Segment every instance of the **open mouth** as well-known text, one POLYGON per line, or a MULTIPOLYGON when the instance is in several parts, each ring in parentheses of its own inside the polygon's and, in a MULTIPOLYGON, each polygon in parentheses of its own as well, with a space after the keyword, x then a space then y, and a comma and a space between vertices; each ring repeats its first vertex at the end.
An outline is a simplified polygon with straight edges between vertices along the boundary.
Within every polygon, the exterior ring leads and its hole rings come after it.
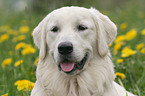
POLYGON ((88 54, 86 53, 84 57, 80 62, 76 63, 67 61, 65 62, 60 63, 59 65, 59 69, 61 72, 61 70, 66 73, 72 73, 74 71, 78 70, 82 70, 83 69, 86 62, 88 58, 88 54))

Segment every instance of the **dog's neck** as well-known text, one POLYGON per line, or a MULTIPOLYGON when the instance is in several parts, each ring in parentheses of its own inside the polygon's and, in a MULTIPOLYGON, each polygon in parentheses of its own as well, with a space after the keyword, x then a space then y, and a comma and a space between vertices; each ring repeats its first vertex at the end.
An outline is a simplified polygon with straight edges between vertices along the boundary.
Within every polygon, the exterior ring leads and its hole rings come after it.
MULTIPOLYGON (((44 64, 40 67, 38 64, 37 70, 39 74, 37 74, 37 78, 38 82, 40 82, 45 90, 51 90, 53 94, 56 94, 53 96, 102 96, 103 93, 107 87, 111 87, 112 85, 112 81, 114 72, 112 71, 113 69, 113 65, 110 59, 109 59, 109 61, 106 61, 105 62, 104 59, 95 59, 90 62, 89 66, 84 71, 79 74, 75 76, 67 76, 61 73, 54 64, 50 64, 50 59, 48 56, 48 58, 43 61, 44 62, 39 62, 39 64, 44 64), (97 63, 98 62, 100 63, 97 63), (111 68, 108 68, 109 67, 111 68)), ((110 57, 105 57, 108 58, 110 57)), ((108 60, 108 59, 106 59, 105 60, 108 60)))

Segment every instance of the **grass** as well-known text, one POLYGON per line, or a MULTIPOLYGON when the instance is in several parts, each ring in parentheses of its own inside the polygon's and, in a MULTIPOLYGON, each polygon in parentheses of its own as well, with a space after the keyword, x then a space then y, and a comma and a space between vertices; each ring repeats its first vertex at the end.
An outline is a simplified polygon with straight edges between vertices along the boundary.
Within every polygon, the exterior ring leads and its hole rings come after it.
MULTIPOLYGON (((25 79, 30 81, 35 82, 36 78, 35 75, 36 67, 34 64, 35 59, 38 57, 38 48, 34 45, 33 40, 31 34, 32 31, 42 19, 43 18, 44 18, 46 14, 45 15, 33 14, 28 15, 28 13, 26 12, 19 14, 20 13, 9 15, 11 14, 0 11, 1 16, 0 21, 0 25, 2 26, 7 25, 12 29, 18 31, 18 35, 12 35, 8 34, 8 32, 9 28, 4 31, 0 30, 0 36, 3 34, 7 34, 9 35, 9 39, 0 44, 0 64, 2 64, 3 60, 7 58, 12 58, 12 60, 11 64, 7 65, 5 69, 0 66, 0 95, 7 93, 11 96, 29 96, 30 91, 24 92, 26 91, 18 91, 16 86, 14 84, 17 80, 21 80, 25 79), (24 55, 20 52, 24 49, 16 50, 15 47, 19 42, 24 42, 31 45, 36 49, 36 52, 32 54, 24 55), (25 40, 16 42, 13 42, 13 38, 22 34, 26 36, 25 40), (22 26, 29 26, 30 30, 28 32, 24 33, 20 33, 18 29, 22 26), (18 60, 20 60, 21 58, 24 62, 22 64, 17 67, 14 66, 14 63, 18 60)), ((145 36, 141 35, 141 31, 145 28, 145 15, 144 10, 141 10, 133 7, 127 10, 123 9, 116 9, 109 11, 101 11, 105 14, 110 17, 113 22, 118 26, 118 36, 120 35, 124 35, 130 30, 134 28, 138 29, 137 30, 137 35, 132 40, 128 41, 124 41, 124 45, 122 45, 121 49, 119 49, 117 54, 114 54, 114 49, 115 42, 110 48, 110 49, 112 56, 112 60, 116 67, 115 66, 115 71, 118 72, 124 73, 126 77, 125 79, 115 79, 116 82, 123 84, 123 85, 126 89, 127 90, 139 96, 144 96, 145 94, 145 54, 141 53, 140 50, 136 50, 136 45, 140 43, 144 43, 145 45, 145 36), (130 46, 131 49, 137 51, 137 53, 128 57, 125 58, 121 57, 121 51, 125 46, 130 46), (120 25, 124 22, 125 22, 129 25, 124 30, 120 29, 120 25), (123 63, 117 63, 116 60, 121 58, 122 60, 123 58, 123 63)))

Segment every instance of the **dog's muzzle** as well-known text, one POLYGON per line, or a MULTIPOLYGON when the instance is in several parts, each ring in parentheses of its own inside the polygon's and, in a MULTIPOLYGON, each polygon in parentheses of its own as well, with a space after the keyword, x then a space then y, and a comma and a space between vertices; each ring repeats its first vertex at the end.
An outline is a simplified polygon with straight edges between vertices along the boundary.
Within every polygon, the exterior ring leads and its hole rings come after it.
POLYGON ((61 59, 61 61, 58 66, 59 70, 64 72, 68 74, 73 73, 74 73, 83 69, 86 62, 88 58, 88 53, 86 53, 82 60, 79 62, 75 60, 74 61, 72 56, 73 50, 73 44, 72 43, 67 41, 68 42, 61 42, 58 46, 58 51, 60 55, 61 59))
POLYGON ((67 60, 67 59, 62 62, 58 65, 60 71, 62 71, 68 74, 75 72, 80 71, 83 69, 86 62, 88 58, 88 54, 86 53, 83 59, 79 62, 74 62, 67 60))

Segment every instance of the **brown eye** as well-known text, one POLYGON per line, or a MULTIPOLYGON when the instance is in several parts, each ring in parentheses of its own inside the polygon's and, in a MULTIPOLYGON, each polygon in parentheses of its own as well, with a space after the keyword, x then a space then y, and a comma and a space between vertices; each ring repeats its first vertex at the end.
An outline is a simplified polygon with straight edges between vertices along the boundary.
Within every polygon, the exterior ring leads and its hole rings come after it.
POLYGON ((56 26, 55 26, 50 30, 53 32, 58 32, 59 28, 56 26))
POLYGON ((82 25, 78 25, 78 27, 77 27, 79 31, 83 31, 89 28, 85 27, 87 26, 82 25))

